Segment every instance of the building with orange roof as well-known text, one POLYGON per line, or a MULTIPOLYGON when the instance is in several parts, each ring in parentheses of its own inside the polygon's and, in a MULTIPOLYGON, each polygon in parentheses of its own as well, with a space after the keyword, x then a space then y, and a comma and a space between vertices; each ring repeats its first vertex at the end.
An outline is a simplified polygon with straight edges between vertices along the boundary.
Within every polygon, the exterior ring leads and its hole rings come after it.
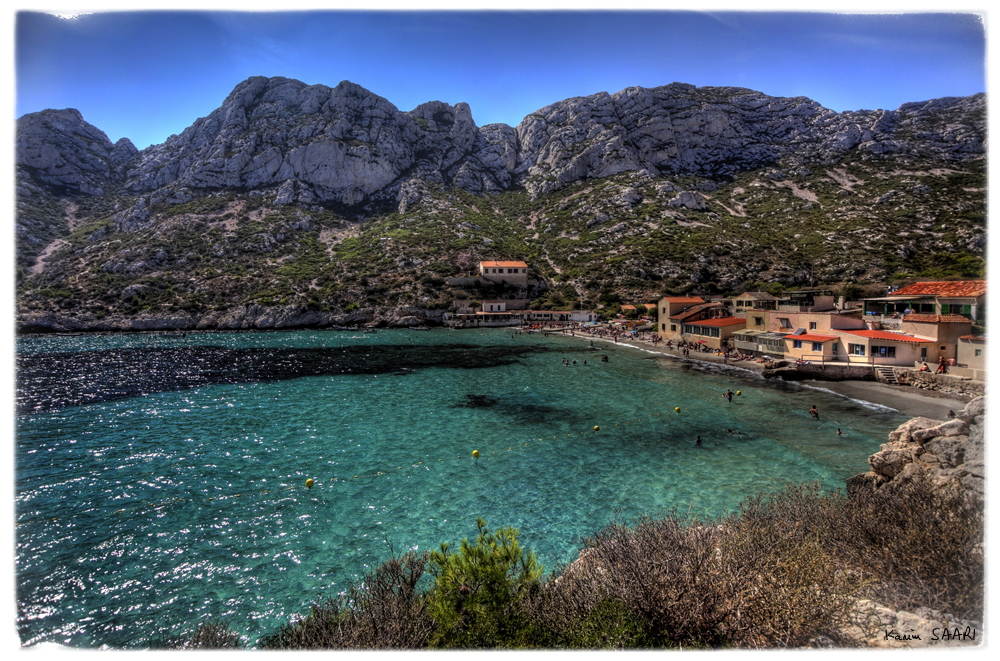
POLYGON ((930 314, 943 315, 956 314, 964 316, 974 321, 982 317, 986 298, 986 280, 975 280, 973 281, 932 281, 915 283, 891 292, 882 297, 863 299, 865 314, 930 314))
MULTIPOLYGON (((678 306, 680 309, 670 313, 665 317, 661 314, 658 321, 659 327, 657 332, 664 340, 685 341, 681 328, 684 323, 697 321, 702 319, 733 318, 725 305, 719 302, 703 302, 692 305, 678 306)), ((668 303, 667 309, 674 307, 668 303)))
POLYGON ((686 308, 696 305, 705 303, 706 301, 700 297, 672 296, 661 297, 658 303, 659 313, 659 319, 665 320, 672 315, 686 308))
POLYGON ((528 267, 526 263, 522 261, 504 261, 490 260, 479 262, 480 277, 495 282, 506 282, 513 285, 521 287, 527 287, 528 275, 528 267))
POLYGON ((932 339, 935 343, 935 351, 928 352, 928 356, 936 360, 942 356, 948 359, 957 359, 958 343, 960 337, 971 334, 972 328, 972 322, 969 318, 955 314, 911 314, 903 317, 901 321, 901 328, 902 332, 932 339))
POLYGON ((863 330, 842 330, 835 332, 840 338, 840 343, 846 351, 847 362, 874 365, 883 365, 912 366, 919 362, 926 361, 934 354, 935 339, 881 330, 865 329, 863 330))
POLYGON ((727 342, 732 335, 745 328, 746 319, 741 317, 726 317, 702 319, 692 319, 680 324, 680 341, 704 344, 712 349, 721 349, 723 342, 727 342))

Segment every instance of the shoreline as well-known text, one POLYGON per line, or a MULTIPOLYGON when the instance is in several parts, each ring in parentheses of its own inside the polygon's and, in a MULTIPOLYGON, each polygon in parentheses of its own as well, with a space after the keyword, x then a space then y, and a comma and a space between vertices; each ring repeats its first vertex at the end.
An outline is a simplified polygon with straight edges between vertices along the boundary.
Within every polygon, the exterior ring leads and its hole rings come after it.
MULTIPOLYGON (((957 395, 940 393, 901 385, 895 385, 872 381, 849 380, 837 381, 808 380, 790 381, 785 383, 797 383, 806 387, 826 391, 846 398, 863 401, 891 408, 910 418, 924 417, 946 422, 948 410, 960 411, 972 397, 964 398, 957 395)), ((750 361, 726 362, 714 354, 702 354, 685 357, 678 354, 676 350, 639 340, 624 340, 617 342, 607 338, 578 333, 549 332, 569 338, 602 342, 615 346, 623 346, 677 360, 710 363, 734 369, 760 374, 764 372, 764 365, 750 361)))

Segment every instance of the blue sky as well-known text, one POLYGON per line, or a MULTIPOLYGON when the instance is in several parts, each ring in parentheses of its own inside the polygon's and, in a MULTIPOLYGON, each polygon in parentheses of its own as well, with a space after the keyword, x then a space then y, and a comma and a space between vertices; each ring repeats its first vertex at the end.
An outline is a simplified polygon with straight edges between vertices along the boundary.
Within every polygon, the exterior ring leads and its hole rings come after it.
POLYGON ((776 96, 806 96, 833 110, 893 109, 905 102, 986 92, 986 34, 983 20, 975 14, 912 13, 892 15, 760 12, 576 11, 447 11, 235 12, 106 12, 81 15, 72 19, 23 11, 15 17, 16 116, 48 108, 75 108, 113 140, 127 136, 140 148, 161 142, 217 108, 237 83, 253 75, 282 76, 332 86, 345 79, 361 85, 406 111, 428 100, 469 103, 477 125, 500 122, 516 125, 526 114, 564 98, 637 86, 653 87, 679 81, 700 86, 742 86, 776 96))

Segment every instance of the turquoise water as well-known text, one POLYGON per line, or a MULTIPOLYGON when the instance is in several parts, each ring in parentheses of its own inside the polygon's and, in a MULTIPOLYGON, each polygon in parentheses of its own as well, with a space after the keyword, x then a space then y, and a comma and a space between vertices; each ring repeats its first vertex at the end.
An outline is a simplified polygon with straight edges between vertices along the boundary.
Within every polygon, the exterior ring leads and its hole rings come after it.
POLYGON ((844 478, 868 469, 866 459, 905 418, 892 410, 792 384, 767 382, 748 372, 654 356, 639 350, 603 344, 594 352, 580 339, 515 336, 500 331, 205 333, 22 338, 18 342, 16 517, 18 627, 22 642, 124 647, 150 637, 180 636, 211 615, 226 618, 252 642, 326 595, 337 594, 394 550, 427 549, 472 535, 479 515, 492 527, 519 526, 523 543, 537 552, 547 571, 576 558, 581 538, 608 524, 617 511, 627 517, 673 508, 707 518, 734 509, 747 494, 820 479, 828 489, 842 487, 844 478), (729 403, 721 397, 727 388, 742 392, 729 403), (821 412, 818 423, 806 411, 815 403, 821 412))

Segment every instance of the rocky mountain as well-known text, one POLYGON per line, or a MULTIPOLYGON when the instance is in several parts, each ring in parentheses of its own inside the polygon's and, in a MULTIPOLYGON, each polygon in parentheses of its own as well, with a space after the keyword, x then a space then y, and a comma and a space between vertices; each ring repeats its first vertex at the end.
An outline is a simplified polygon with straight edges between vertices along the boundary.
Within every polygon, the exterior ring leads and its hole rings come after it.
POLYGON ((468 104, 431 101, 407 112, 347 80, 333 88, 282 78, 253 77, 239 84, 216 111, 158 145, 139 151, 125 138, 113 144, 74 110, 49 110, 21 117, 17 129, 19 306, 26 320, 74 309, 84 327, 101 312, 126 324, 141 312, 154 318, 187 309, 180 326, 218 323, 221 317, 298 324, 305 306, 313 306, 304 324, 333 323, 356 310, 443 309, 475 294, 436 284, 443 276, 463 272, 478 258, 527 258, 538 277, 560 293, 553 299, 648 298, 665 289, 727 290, 758 282, 792 286, 853 280, 879 282, 893 275, 958 275, 981 270, 985 238, 985 95, 934 100, 886 110, 835 113, 806 98, 777 98, 741 88, 703 88, 677 83, 653 89, 635 88, 560 101, 529 115, 515 129, 500 123, 477 128, 468 104), (271 312, 248 316, 247 305, 265 306, 271 312), (230 270, 237 280, 206 275, 230 270), (274 305, 290 307, 274 321, 274 305))

